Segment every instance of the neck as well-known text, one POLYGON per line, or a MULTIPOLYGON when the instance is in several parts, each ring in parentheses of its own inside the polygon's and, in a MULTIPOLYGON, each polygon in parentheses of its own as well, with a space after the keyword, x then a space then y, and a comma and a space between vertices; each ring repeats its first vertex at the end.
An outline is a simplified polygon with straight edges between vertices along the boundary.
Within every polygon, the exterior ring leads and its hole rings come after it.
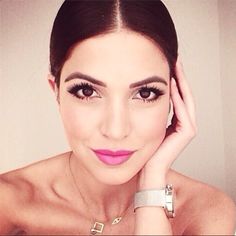
POLYGON ((83 167, 82 163, 80 163, 77 157, 75 157, 73 153, 70 159, 70 166, 73 177, 73 181, 75 184, 76 192, 77 190, 76 196, 81 195, 80 198, 83 203, 84 208, 87 215, 90 214, 90 217, 96 217, 97 220, 105 221, 112 220, 117 217, 122 216, 128 212, 133 212, 133 203, 134 195, 137 189, 137 174, 132 179, 125 183, 120 185, 111 185, 105 184, 97 180, 87 169, 83 167))

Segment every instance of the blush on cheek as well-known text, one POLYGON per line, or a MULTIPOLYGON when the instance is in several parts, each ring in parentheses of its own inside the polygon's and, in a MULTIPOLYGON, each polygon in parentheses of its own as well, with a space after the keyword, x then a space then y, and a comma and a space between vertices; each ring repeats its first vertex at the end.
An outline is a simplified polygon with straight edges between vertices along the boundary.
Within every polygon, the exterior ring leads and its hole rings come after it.
POLYGON ((94 128, 96 125, 96 116, 92 110, 85 106, 71 107, 68 105, 61 108, 61 114, 65 130, 67 134, 67 136, 69 140, 74 142, 74 141, 78 142, 86 139, 93 134, 94 128))
POLYGON ((151 123, 150 121, 149 125, 151 126, 146 127, 146 134, 145 139, 146 137, 147 142, 155 142, 157 145, 161 143, 165 135, 166 131, 166 121, 164 120, 162 120, 158 119, 160 120, 151 123))
POLYGON ((136 113, 136 130, 137 134, 142 141, 143 139, 144 144, 152 143, 156 143, 156 145, 160 144, 164 138, 165 137, 167 120, 168 118, 168 112, 160 110, 154 111, 156 110, 149 110, 151 111, 146 111, 143 115, 138 117, 136 113))
POLYGON ((141 151, 143 158, 143 164, 144 164, 150 159, 160 146, 163 141, 165 137, 166 131, 166 126, 168 114, 168 110, 167 112, 150 111, 145 113, 146 114, 142 116, 142 119, 136 120, 136 127, 138 139, 141 140, 140 146, 142 147, 142 151, 141 151))

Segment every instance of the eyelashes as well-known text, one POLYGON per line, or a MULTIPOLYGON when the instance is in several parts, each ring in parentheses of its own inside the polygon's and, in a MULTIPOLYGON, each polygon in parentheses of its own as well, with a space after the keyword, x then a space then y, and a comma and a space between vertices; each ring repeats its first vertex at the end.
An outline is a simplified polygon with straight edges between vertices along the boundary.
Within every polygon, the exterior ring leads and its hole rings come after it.
POLYGON ((142 99, 144 103, 145 102, 153 102, 157 100, 160 96, 164 95, 164 91, 163 91, 159 89, 154 86, 150 86, 146 85, 147 86, 141 87, 138 91, 138 93, 141 95, 140 98, 134 98, 137 99, 142 99), (150 96, 151 95, 153 96, 150 96), (149 98, 150 97, 152 98, 149 98), (148 98, 150 99, 147 99, 148 98))
MULTIPOLYGON (((88 100, 92 98, 90 97, 94 92, 94 91, 96 92, 95 88, 91 85, 87 83, 82 82, 81 84, 75 84, 67 90, 70 93, 74 96, 78 98, 84 100, 82 99, 86 99, 88 100)), ((99 95, 98 97, 100 97, 99 95)))
MULTIPOLYGON (((101 98, 96 89, 90 84, 83 82, 79 83, 81 84, 75 84, 68 88, 67 91, 71 94, 77 98, 82 100, 87 99, 85 100, 90 100, 96 97, 99 98, 101 98), (94 94, 95 94, 95 96, 91 96, 94 94)), ((163 91, 158 88, 154 86, 150 86, 146 85, 138 89, 138 92, 135 94, 140 94, 139 98, 135 98, 133 99, 138 99, 143 101, 144 102, 154 102, 160 97, 165 94, 164 91, 163 91)))

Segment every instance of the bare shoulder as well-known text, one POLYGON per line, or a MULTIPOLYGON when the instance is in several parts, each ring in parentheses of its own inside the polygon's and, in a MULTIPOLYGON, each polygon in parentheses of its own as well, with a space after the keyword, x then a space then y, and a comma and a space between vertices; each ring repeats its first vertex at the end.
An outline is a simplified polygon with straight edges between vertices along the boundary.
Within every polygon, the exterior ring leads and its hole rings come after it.
POLYGON ((234 201, 225 193, 219 189, 197 180, 193 179, 174 171, 173 170, 169 176, 170 182, 172 179, 177 188, 177 199, 178 195, 182 200, 179 204, 180 206, 177 213, 180 221, 185 222, 182 234, 191 235, 211 235, 209 234, 227 235, 234 234, 235 230, 236 208, 234 201))
POLYGON ((192 206, 200 206, 200 208, 197 212, 192 221, 185 230, 185 234, 207 234, 230 235, 234 234, 235 230, 236 208, 235 204, 231 198, 227 194, 216 188, 203 184, 199 184, 199 188, 196 188, 195 191, 196 196, 201 195, 199 198, 192 196, 193 201, 192 206))
MULTIPOLYGON (((49 185, 49 183, 53 181, 53 179, 57 179, 58 177, 64 170, 68 155, 70 155, 66 152, 58 155, 47 158, 41 160, 20 168, 4 173, 0 175, 1 179, 7 183, 15 188, 23 190, 21 192, 27 193, 34 188, 41 188, 45 187, 49 185)), ((23 195, 25 198, 24 194, 23 195)))
POLYGON ((50 184, 53 178, 56 178, 56 173, 58 173, 59 169, 63 167, 63 158, 65 154, 60 154, 60 155, 36 162, 27 166, 1 174, 0 177, 0 196, 1 194, 0 203, 0 234, 17 234, 18 231, 21 224, 24 220, 24 216, 26 215, 26 210, 28 207, 32 207, 35 197, 39 193, 46 193, 47 188, 50 184), (39 191, 40 188, 46 191, 39 191))
POLYGON ((15 234, 16 231, 18 227, 19 210, 19 206, 22 206, 27 199, 27 197, 26 197, 30 192, 30 188, 28 184, 20 178, 14 178, 14 182, 10 174, 4 174, 0 175, 0 191, 1 195, 0 204, 0 234, 15 234))
POLYGON ((40 182, 43 183, 47 184, 50 180, 56 177, 57 173, 59 173, 63 167, 65 163, 65 156, 69 154, 67 153, 64 153, 54 156, 35 162, 24 167, 7 172, 0 175, 1 179, 5 181, 5 183, 6 183, 10 184, 16 188, 20 188, 26 190, 27 187, 31 186, 31 187, 35 185, 40 186, 40 182))

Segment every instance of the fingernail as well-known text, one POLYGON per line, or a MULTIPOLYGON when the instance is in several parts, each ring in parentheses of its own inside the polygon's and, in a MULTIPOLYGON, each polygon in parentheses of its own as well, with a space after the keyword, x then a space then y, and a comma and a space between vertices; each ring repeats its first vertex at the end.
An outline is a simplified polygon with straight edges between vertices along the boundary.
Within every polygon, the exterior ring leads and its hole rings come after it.
POLYGON ((176 82, 174 78, 173 77, 172 82, 175 86, 176 84, 176 82))

